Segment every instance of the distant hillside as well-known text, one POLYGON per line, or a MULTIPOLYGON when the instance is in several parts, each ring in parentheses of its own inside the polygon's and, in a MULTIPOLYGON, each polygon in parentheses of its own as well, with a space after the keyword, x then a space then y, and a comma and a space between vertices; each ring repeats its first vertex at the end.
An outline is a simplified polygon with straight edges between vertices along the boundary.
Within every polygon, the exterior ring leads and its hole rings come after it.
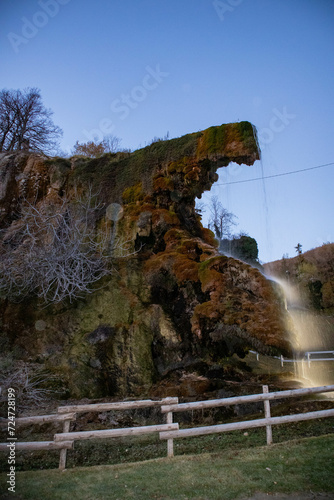
POLYGON ((302 292, 309 305, 316 309, 328 312, 334 312, 334 243, 328 243, 301 254, 293 258, 286 259, 286 258, 268 263, 263 265, 266 274, 279 278, 284 278, 288 279, 293 283, 299 284, 302 292))

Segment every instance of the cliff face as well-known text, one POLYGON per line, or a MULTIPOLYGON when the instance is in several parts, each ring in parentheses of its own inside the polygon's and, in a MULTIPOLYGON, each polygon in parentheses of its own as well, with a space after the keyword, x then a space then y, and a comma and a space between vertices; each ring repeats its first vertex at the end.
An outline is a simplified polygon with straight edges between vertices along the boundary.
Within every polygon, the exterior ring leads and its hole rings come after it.
POLYGON ((249 347, 264 352, 288 349, 279 301, 271 285, 259 271, 239 261, 218 255, 213 234, 203 227, 195 209, 195 200, 217 180, 217 169, 233 161, 250 166, 260 157, 252 125, 242 122, 215 127, 177 139, 158 142, 133 153, 108 154, 95 160, 81 158, 45 160, 32 154, 4 155, 0 158, 0 206, 4 240, 20 219, 22 200, 28 200, 32 206, 53 206, 66 196, 89 189, 98 193, 102 205, 95 222, 101 232, 109 225, 115 237, 127 242, 127 256, 116 260, 113 273, 96 284, 94 292, 71 303, 67 301, 45 306, 32 296, 17 304, 3 296, 1 303, 1 341, 5 350, 14 352, 16 357, 35 363, 41 363, 50 372, 57 375, 72 396, 139 395, 147 393, 152 385, 175 371, 205 374, 212 365, 235 353, 241 356, 249 347), (110 216, 117 209, 117 217, 110 216))

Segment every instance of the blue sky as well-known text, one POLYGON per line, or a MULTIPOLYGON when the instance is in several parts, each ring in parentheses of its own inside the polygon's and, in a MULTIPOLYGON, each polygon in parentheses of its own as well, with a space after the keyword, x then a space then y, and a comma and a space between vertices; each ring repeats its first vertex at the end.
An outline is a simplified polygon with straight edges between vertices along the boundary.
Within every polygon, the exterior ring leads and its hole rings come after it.
POLYGON ((258 241, 260 261, 265 262, 281 258, 284 253, 294 257, 296 243, 301 243, 304 251, 334 240, 333 205, 334 165, 279 177, 266 177, 334 162, 334 143, 333 139, 334 109, 333 97, 334 81, 333 49, 334 45, 334 2, 329 0, 111 0, 2 0, 0 8, 0 37, 1 59, 0 88, 39 87, 45 105, 54 111, 53 120, 64 132, 61 148, 70 151, 77 139, 81 142, 111 133, 122 139, 121 147, 134 149, 145 146, 156 136, 163 137, 169 132, 170 138, 229 122, 249 120, 258 128, 263 158, 252 167, 231 165, 219 171, 220 179, 210 193, 203 195, 203 201, 209 203, 211 195, 218 195, 224 206, 238 217, 236 232, 245 231, 258 241), (257 182, 239 182, 260 177, 257 182))

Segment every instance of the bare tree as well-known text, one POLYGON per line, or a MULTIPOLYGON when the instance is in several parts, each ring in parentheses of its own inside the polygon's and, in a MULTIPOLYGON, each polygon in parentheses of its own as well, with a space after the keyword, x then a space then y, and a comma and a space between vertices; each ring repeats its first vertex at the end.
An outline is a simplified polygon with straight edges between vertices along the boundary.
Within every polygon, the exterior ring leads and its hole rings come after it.
POLYGON ((220 241, 224 238, 231 237, 231 227, 236 225, 236 222, 233 220, 237 217, 225 208, 219 200, 217 196, 213 196, 211 199, 210 209, 211 215, 209 222, 209 227, 213 227, 216 236, 220 241))
POLYGON ((196 199, 195 210, 196 214, 202 217, 202 214, 205 213, 206 209, 206 204, 198 199, 196 199))
POLYGON ((104 208, 90 189, 86 198, 78 197, 71 201, 64 198, 59 200, 58 206, 43 203, 38 206, 34 206, 27 202, 22 206, 21 216, 5 233, 0 244, 0 292, 13 300, 19 300, 34 294, 43 299, 46 303, 59 302, 67 298, 71 301, 93 291, 93 284, 112 271, 112 261, 116 257, 129 255, 127 243, 116 239, 116 223, 107 223, 104 230, 96 231, 96 221, 104 208))
POLYGON ((116 136, 111 135, 105 136, 102 142, 103 146, 104 146, 105 152, 114 153, 115 153, 121 150, 120 149, 121 139, 116 136))
POLYGON ((117 136, 109 135, 105 136, 103 140, 99 142, 91 141, 86 142, 88 143, 82 143, 76 142, 73 149, 73 155, 81 155, 86 156, 92 158, 96 158, 101 156, 106 153, 115 153, 120 151, 120 147, 121 139, 117 138, 117 136))
POLYGON ((39 90, 35 88, 29 88, 24 90, 9 90, 3 89, 0 93, 0 151, 19 151, 24 149, 38 152, 51 153, 57 148, 59 139, 62 134, 61 129, 54 124, 51 118, 52 111, 44 107, 39 90))

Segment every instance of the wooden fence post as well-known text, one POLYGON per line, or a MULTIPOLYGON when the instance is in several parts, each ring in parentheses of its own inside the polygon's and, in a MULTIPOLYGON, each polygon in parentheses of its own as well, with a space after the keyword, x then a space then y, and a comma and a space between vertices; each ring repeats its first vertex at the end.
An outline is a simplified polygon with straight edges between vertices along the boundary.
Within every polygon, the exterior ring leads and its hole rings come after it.
MULTIPOLYGON (((168 439, 167 442, 167 457, 172 457, 174 456, 173 439, 168 439)), ((173 412, 168 412, 166 415, 166 423, 168 424, 172 424, 173 422, 173 412)))
MULTIPOLYGON (((266 427, 266 431, 267 445, 268 445, 272 444, 273 440, 272 439, 272 427, 271 425, 267 425, 266 427)), ((270 406, 270 402, 269 399, 265 399, 267 400, 264 400, 264 404, 265 418, 271 418, 270 406)), ((263 393, 265 393, 265 394, 269 393, 269 389, 267 385, 264 385, 263 388, 263 393)))
MULTIPOLYGON (((61 449, 60 454, 59 469, 64 470, 66 467, 67 450, 68 449, 65 448, 61 449)), ((63 433, 68 433, 70 429, 70 426, 71 420, 65 420, 63 424, 63 433)))

